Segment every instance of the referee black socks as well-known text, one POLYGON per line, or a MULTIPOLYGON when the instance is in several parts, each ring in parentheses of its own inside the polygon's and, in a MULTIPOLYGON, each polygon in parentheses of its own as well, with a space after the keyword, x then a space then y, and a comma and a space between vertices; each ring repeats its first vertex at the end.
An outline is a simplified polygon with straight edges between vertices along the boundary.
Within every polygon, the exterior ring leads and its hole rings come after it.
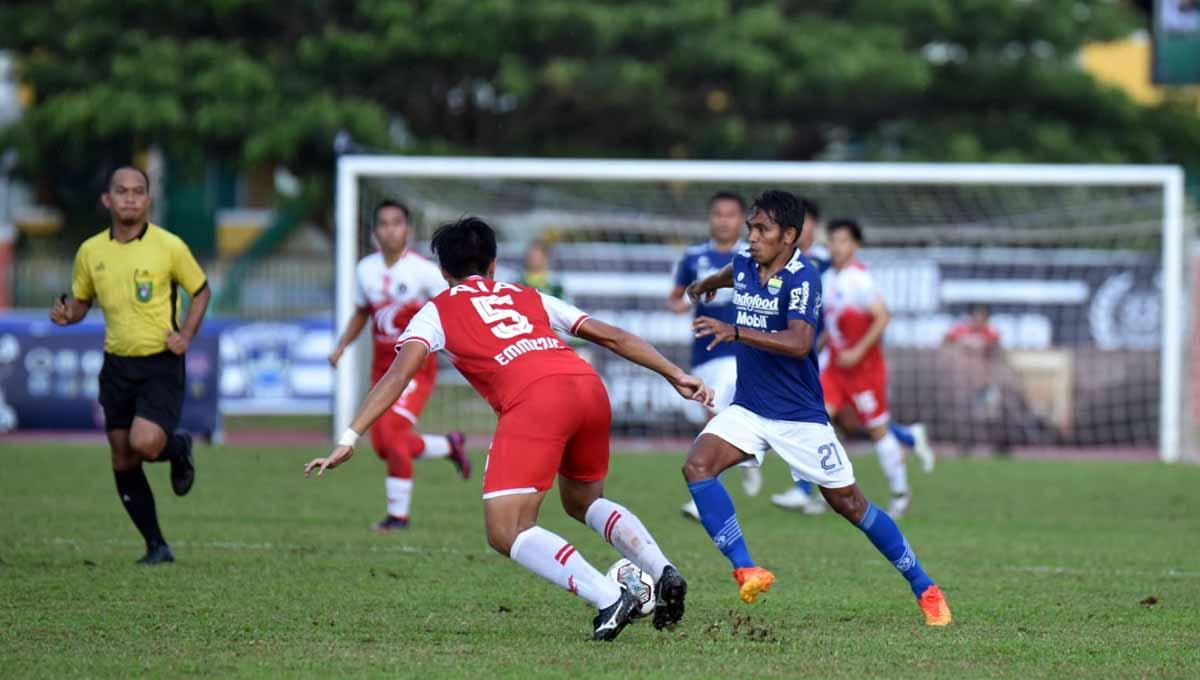
POLYGON ((131 470, 113 470, 118 494, 128 514, 149 547, 164 543, 157 517, 154 497, 143 470, 140 466, 131 470))

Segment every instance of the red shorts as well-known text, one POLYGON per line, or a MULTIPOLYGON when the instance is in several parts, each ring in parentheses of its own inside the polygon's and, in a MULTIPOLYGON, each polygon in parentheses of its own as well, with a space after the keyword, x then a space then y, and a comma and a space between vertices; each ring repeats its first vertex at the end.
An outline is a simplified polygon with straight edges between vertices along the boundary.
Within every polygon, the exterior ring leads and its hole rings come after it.
POLYGON ((546 491, 551 487, 557 474, 569 479, 584 482, 603 480, 607 475, 610 451, 611 406, 606 390, 598 375, 553 375, 542 378, 528 386, 510 407, 501 413, 485 466, 482 498, 546 491))
MULTIPOLYGON (((388 411, 381 417, 386 418, 394 416, 402 417, 415 425, 435 388, 438 368, 436 355, 430 354, 422 366, 401 395, 388 411)), ((372 371, 372 385, 376 384, 387 370, 388 366, 383 366, 381 371, 377 365, 372 371)))
POLYGON ((853 408, 863 426, 869 428, 885 424, 889 421, 887 394, 886 364, 877 364, 876 366, 860 367, 856 366, 849 370, 831 366, 822 371, 820 377, 826 408, 832 416, 847 406, 853 408))

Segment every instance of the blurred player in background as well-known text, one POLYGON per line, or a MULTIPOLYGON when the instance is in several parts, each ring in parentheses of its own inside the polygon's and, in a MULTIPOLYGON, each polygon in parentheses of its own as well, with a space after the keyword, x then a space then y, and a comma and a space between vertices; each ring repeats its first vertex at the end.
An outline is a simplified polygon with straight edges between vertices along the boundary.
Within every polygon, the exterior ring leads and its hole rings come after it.
POLYGON ((961 347, 978 352, 986 356, 992 355, 999 349, 1000 335, 998 331, 990 322, 990 311, 987 305, 982 303, 974 303, 969 307, 967 318, 954 324, 946 333, 944 339, 944 344, 954 346, 961 347))
MULTIPOLYGON (((377 383, 390 366, 395 355, 395 342, 422 305, 447 287, 437 266, 408 248, 410 231, 408 208, 390 199, 375 206, 373 231, 379 250, 363 258, 356 266, 356 308, 329 358, 330 365, 336 368, 342 355, 361 332, 370 317, 373 336, 372 384, 377 383)), ((464 479, 469 478, 471 469, 463 434, 459 432, 442 435, 420 435, 414 428, 435 387, 438 361, 431 353, 405 390, 371 429, 371 441, 375 452, 387 465, 385 518, 373 526, 378 532, 407 528, 413 488, 413 458, 449 458, 464 479)))
MULTIPOLYGON (((832 266, 829 249, 825 244, 818 242, 816 236, 824 233, 819 206, 811 200, 801 199, 805 212, 805 225, 800 242, 800 249, 817 267, 823 277, 832 266)), ((772 503, 782 508, 799 510, 809 515, 818 515, 824 513, 828 507, 821 495, 813 492, 812 484, 800 479, 785 492, 772 495, 772 503)), ((927 470, 932 468, 934 457, 925 426, 920 423, 907 426, 889 420, 888 429, 892 436, 904 446, 912 450, 923 461, 929 461, 927 470)), ((826 335, 818 340, 819 359, 823 370, 828 369, 830 361, 826 335)), ((839 413, 831 412, 830 416, 836 419, 839 413)))
MULTIPOLYGON (((828 412, 835 417, 843 409, 852 409, 874 443, 891 493, 888 514, 897 519, 903 516, 911 502, 911 491, 908 481, 903 446, 891 430, 887 394, 887 368, 882 349, 882 340, 890 315, 875 280, 856 256, 863 239, 861 228, 854 220, 838 219, 828 225, 828 245, 833 266, 823 274, 824 306, 827 323, 829 359, 821 374, 822 387, 828 412)), ((913 447, 926 472, 932 471, 934 458, 927 446, 913 447)), ((923 428, 915 428, 919 441, 924 439, 923 428)))
POLYGON ((73 269, 71 294, 62 296, 49 315, 54 324, 65 326, 81 322, 95 301, 103 311, 105 324, 104 361, 99 377, 99 400, 103 410, 117 492, 130 518, 146 542, 146 552, 138 564, 160 564, 174 561, 174 556, 160 529, 154 497, 143 469, 143 463, 170 462, 172 489, 177 496, 187 495, 195 481, 191 434, 178 430, 185 393, 185 353, 199 329, 211 295, 205 275, 186 244, 177 236, 147 221, 151 201, 147 174, 135 167, 123 167, 113 172, 101 201, 111 214, 111 227, 85 241, 77 251, 73 269), (178 316, 181 305, 177 290, 181 287, 193 298, 181 326, 178 316))
MULTIPOLYGON (((708 200, 709 241, 689 247, 674 269, 674 284, 667 301, 669 309, 679 315, 691 311, 694 304, 683 295, 688 286, 720 270, 731 262, 735 253, 746 246, 738 239, 746 216, 746 202, 739 194, 719 191, 708 200)), ((688 404, 687 416, 694 424, 703 425, 714 414, 732 403, 737 380, 736 365, 733 346, 723 344, 711 349, 705 339, 694 339, 691 355, 692 371, 714 389, 714 407, 710 409, 696 403, 688 404)), ((694 317, 705 316, 732 323, 736 315, 731 291, 720 291, 712 300, 695 302, 694 317)), ((743 488, 747 495, 756 496, 762 489, 762 473, 757 467, 743 467, 743 488)), ((689 501, 680 508, 686 516, 699 521, 699 515, 694 501, 689 501)))
POLYGON ((564 289, 551 268, 551 260, 549 247, 547 243, 541 240, 533 240, 524 254, 521 284, 555 297, 564 298, 564 289))
POLYGON ((597 320, 561 300, 525 286, 493 281, 497 248, 493 229, 479 218, 466 218, 438 229, 432 246, 450 288, 423 305, 398 341, 396 357, 330 455, 310 461, 305 470, 323 472, 351 458, 358 435, 383 414, 436 351, 446 350, 455 366, 496 411, 499 417, 484 473, 483 505, 489 545, 534 573, 587 600, 599 610, 593 622, 593 639, 613 640, 642 605, 636 596, 594 568, 568 541, 536 524, 541 503, 557 477, 561 501, 567 513, 593 530, 656 581, 655 627, 662 628, 676 625, 683 616, 687 584, 634 513, 602 496, 609 463, 611 406, 600 376, 556 335, 563 332, 583 338, 662 375, 683 397, 708 402, 712 396, 700 379, 686 374, 641 338, 597 320))
MULTIPOLYGON (((754 564, 742 534, 733 502, 717 477, 724 469, 747 462, 761 463, 767 449, 773 449, 792 469, 793 477, 815 483, 834 510, 861 529, 874 546, 907 579, 929 626, 949 625, 952 615, 938 586, 928 576, 894 521, 866 499, 856 484, 851 463, 829 422, 816 354, 816 341, 823 329, 821 277, 818 271, 797 247, 804 228, 804 210, 798 198, 784 191, 766 191, 755 201, 749 219, 749 249, 735 257, 731 265, 689 287, 688 295, 698 301, 722 288, 733 288, 737 316, 734 324, 703 316, 694 320, 695 336, 710 339, 710 344, 727 343, 737 346, 738 386, 734 403, 711 419, 690 450, 682 472, 700 511, 702 524, 718 549, 731 561, 742 601, 751 603, 776 580, 773 573, 754 564)), ((832 240, 835 268, 841 260, 832 240)))

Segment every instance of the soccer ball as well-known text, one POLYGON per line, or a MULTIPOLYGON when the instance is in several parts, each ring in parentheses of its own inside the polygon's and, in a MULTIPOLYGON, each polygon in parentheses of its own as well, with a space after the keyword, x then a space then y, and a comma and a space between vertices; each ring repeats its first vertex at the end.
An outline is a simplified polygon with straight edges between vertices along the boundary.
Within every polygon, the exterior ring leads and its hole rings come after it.
POLYGON ((650 576, 644 572, 636 565, 627 559, 621 559, 611 565, 607 572, 607 577, 615 581, 636 596, 641 603, 640 608, 636 609, 633 615, 634 618, 641 618, 647 616, 655 610, 655 602, 654 583, 650 576))

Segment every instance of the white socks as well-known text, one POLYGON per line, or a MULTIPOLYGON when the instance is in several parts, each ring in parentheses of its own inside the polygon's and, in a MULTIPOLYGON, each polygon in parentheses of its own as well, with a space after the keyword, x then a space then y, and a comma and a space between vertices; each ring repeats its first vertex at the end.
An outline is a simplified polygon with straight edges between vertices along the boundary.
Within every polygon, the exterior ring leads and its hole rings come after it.
POLYGON ((511 545, 510 558, 534 573, 583 598, 598 609, 603 609, 615 603, 621 596, 620 586, 600 573, 579 554, 574 547, 564 539, 538 526, 534 526, 519 534, 511 545))
POLYGON ((441 458, 448 457, 451 451, 449 441, 447 437, 443 435, 420 435, 425 447, 419 457, 422 458, 441 458))
POLYGON ((875 445, 883 472, 888 482, 892 495, 903 495, 909 492, 906 467, 903 450, 900 443, 889 430, 875 445))
POLYGON ((671 564, 641 521, 626 508, 607 499, 599 498, 587 510, 585 518, 586 524, 599 534, 627 559, 634 563, 650 576, 656 582, 661 578, 663 569, 671 564))
POLYGON ((387 502, 387 512, 389 516, 407 519, 410 507, 413 483, 411 479, 404 479, 388 476, 385 483, 387 502))

